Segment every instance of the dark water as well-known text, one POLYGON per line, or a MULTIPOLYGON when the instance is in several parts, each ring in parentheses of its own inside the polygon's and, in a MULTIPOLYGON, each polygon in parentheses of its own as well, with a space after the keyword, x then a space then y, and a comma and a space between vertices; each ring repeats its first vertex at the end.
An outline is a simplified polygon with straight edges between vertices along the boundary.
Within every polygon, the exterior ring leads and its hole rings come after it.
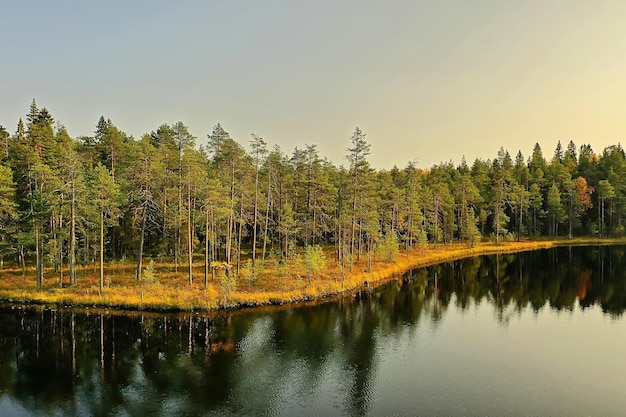
POLYGON ((0 416, 54 415, 137 416, 312 415, 515 416, 626 416, 626 326, 623 315, 626 300, 625 247, 562 248, 516 255, 481 257, 410 272, 402 280, 352 298, 312 307, 288 308, 207 316, 194 314, 122 314, 104 311, 55 310, 40 308, 4 307, 0 309, 0 416))

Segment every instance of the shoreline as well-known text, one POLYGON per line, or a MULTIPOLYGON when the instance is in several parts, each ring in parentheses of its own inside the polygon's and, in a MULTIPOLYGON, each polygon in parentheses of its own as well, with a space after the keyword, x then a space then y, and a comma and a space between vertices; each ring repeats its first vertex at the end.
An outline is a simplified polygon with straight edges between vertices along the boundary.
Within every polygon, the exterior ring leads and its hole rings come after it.
MULTIPOLYGON (((471 248, 464 244, 432 245, 409 252, 401 251, 391 264, 376 260, 370 273, 363 270, 363 262, 355 264, 353 273, 346 272, 341 280, 334 269, 329 268, 318 278, 307 280, 289 270, 289 277, 284 274, 276 278, 277 271, 269 269, 266 273, 271 276, 275 286, 283 285, 283 291, 277 290, 268 291, 262 288, 252 291, 240 282, 237 289, 221 298, 215 280, 206 290, 196 282, 193 287, 179 283, 185 281, 185 277, 164 278, 162 283, 148 285, 131 281, 106 288, 100 296, 89 276, 76 286, 60 288, 54 278, 48 278, 45 288, 35 288, 27 277, 27 282, 19 278, 22 284, 4 282, 0 289, 0 301, 11 304, 40 305, 68 308, 78 307, 138 311, 169 312, 195 312, 214 313, 220 311, 246 310, 269 306, 281 306, 312 305, 355 294, 366 288, 374 288, 387 284, 410 270, 476 256, 517 253, 563 246, 602 246, 626 244, 626 238, 581 238, 569 239, 565 238, 552 240, 527 240, 519 242, 483 242, 471 248), (284 289, 288 279, 290 288, 284 289)), ((8 272, 0 269, 0 277, 4 277, 8 272)))

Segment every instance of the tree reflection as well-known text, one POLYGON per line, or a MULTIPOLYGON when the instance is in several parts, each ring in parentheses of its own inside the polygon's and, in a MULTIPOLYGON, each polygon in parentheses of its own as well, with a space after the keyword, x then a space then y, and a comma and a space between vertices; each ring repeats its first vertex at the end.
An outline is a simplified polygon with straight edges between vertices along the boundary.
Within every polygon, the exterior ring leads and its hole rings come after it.
POLYGON ((566 311, 598 305, 606 314, 622 315, 626 304, 626 282, 622 277, 626 268, 625 247, 563 248, 512 255, 489 256, 462 260, 413 271, 386 286, 322 305, 206 315, 137 313, 7 306, 1 309, 0 332, 0 394, 35 415, 175 415, 282 414, 285 401, 292 401, 294 408, 306 409, 320 392, 337 390, 343 400, 344 414, 367 415, 378 363, 377 342, 382 338, 416 337, 413 330, 419 322, 438 327, 451 305, 460 310, 467 310, 482 302, 493 304, 495 316, 503 325, 525 309, 566 311))

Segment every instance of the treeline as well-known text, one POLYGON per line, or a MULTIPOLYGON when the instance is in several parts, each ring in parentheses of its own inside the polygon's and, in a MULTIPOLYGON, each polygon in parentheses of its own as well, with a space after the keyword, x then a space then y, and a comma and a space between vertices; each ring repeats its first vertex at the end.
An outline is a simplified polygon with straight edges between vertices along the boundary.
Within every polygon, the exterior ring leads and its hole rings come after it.
POLYGON ((579 148, 571 141, 564 150, 559 142, 550 158, 545 158, 538 143, 527 160, 520 151, 513 157, 502 147, 494 159, 477 159, 469 166, 464 159, 457 167, 450 162, 424 170, 409 162, 405 167, 374 171, 367 159, 371 149, 365 134, 357 127, 347 143, 347 166, 337 166, 320 156, 315 145, 306 145, 287 154, 277 146, 269 148, 264 139, 254 133, 246 143, 235 141, 219 123, 200 147, 183 123, 165 124, 136 141, 102 116, 97 123, 93 137, 70 138, 65 127, 55 123, 51 114, 33 101, 24 123, 21 118, 13 135, 0 125, 0 137, 3 149, 0 170, 0 257, 13 260, 24 270, 31 261, 36 267, 37 284, 43 285, 44 268, 53 268, 62 284, 65 265, 71 285, 76 283, 76 265, 100 261, 100 272, 105 259, 137 259, 136 278, 141 279, 143 257, 172 259, 176 268, 188 268, 189 282, 193 283, 192 255, 204 256, 205 280, 213 264, 238 272, 245 262, 256 268, 268 259, 290 260, 300 249, 332 245, 338 266, 350 270, 355 262, 363 259, 369 267, 374 252, 386 247, 413 249, 426 243, 475 242, 484 237, 494 240, 567 235, 623 235, 626 203, 626 156, 620 145, 610 146, 597 155, 588 144, 579 148))

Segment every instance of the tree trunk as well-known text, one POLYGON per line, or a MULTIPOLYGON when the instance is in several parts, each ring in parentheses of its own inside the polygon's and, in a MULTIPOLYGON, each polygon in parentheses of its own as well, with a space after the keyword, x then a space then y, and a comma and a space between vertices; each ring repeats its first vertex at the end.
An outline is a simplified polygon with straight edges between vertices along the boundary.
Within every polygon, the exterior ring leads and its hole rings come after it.
POLYGON ((70 281, 72 285, 76 285, 77 281, 76 274, 76 218, 75 209, 76 199, 75 184, 76 183, 72 182, 72 191, 70 228, 70 254, 69 252, 70 281))
POLYGON ((37 284, 38 288, 43 286, 43 271, 42 260, 40 236, 40 229, 39 231, 40 226, 36 223, 35 230, 36 256, 36 264, 37 284))
POLYGON ((226 262, 230 265, 232 258, 232 243, 234 223, 234 213, 233 215, 235 196, 235 165, 234 160, 231 163, 231 178, 229 214, 228 219, 228 225, 226 247, 226 262))
POLYGON ((19 259, 22 272, 22 279, 26 278, 25 277, 26 268, 25 261, 24 245, 20 245, 19 248, 19 259))
POLYGON ((361 220, 358 225, 358 244, 357 257, 357 261, 360 261, 360 259, 362 252, 363 241, 362 232, 362 224, 361 220))
POLYGON ((568 238, 572 240, 573 234, 573 199, 572 201, 573 197, 570 193, 569 217, 569 225, 568 238))
MULTIPOLYGON (((437 247, 438 239, 438 229, 439 207, 439 203, 437 198, 435 198, 434 205, 434 219, 433 217, 434 225, 434 245, 435 249, 437 247)), ((497 242, 497 232, 496 234, 496 244, 497 242)))
POLYGON ((256 170, 255 185, 255 195, 254 204, 253 225, 253 229, 252 252, 252 274, 254 274, 256 257, 257 228, 258 216, 258 187, 259 177, 258 162, 257 164, 256 170))
POLYGON ((204 293, 206 296, 208 284, 209 260, 209 209, 208 204, 205 210, 205 237, 204 260, 204 293))
POLYGON ((163 231, 162 236, 163 242, 166 242, 166 245, 165 250, 168 255, 172 253, 169 251, 171 250, 170 246, 167 242, 168 242, 167 223, 167 211, 168 201, 167 192, 167 188, 164 184, 163 189, 163 218, 162 229, 163 231))
POLYGON ((240 199, 240 203, 239 222, 238 220, 239 225, 238 232, 237 255, 237 273, 238 275, 240 271, 241 253, 242 231, 242 230, 244 222, 243 219, 243 195, 240 199))
POLYGON ((211 242, 210 257, 209 261, 212 262, 217 260, 217 235, 215 217, 212 207, 210 210, 210 222, 211 242))
POLYGON ((271 196, 271 182, 269 176, 268 177, 268 189, 266 209, 265 219, 264 234, 263 248, 262 257, 262 262, 264 262, 265 261, 267 242, 268 225, 269 221, 269 216, 271 196))
POLYGON ((371 272, 372 268, 372 248, 373 244, 371 235, 368 237, 367 252, 367 269, 368 273, 371 272))
POLYGON ((523 215, 523 205, 522 201, 520 201, 520 205, 518 221, 518 242, 522 241, 521 240, 522 221, 523 215))
MULTIPOLYGON (((356 236, 356 204, 357 194, 356 179, 355 175, 355 181, 353 197, 352 206, 352 216, 351 233, 350 250, 350 254, 354 259, 354 248, 356 236)), ((352 272, 352 261, 350 264, 350 272, 352 272)))
MULTIPOLYGON (((63 263, 64 259, 63 254, 63 241, 59 239, 58 243, 59 247, 59 256, 58 260, 60 267, 59 269, 58 267, 59 277, 59 287, 62 288, 63 280, 63 263)), ((62 215, 59 215, 59 230, 62 230, 62 215)), ((55 241, 57 238, 56 232, 55 231, 55 241)))
POLYGON ((141 232, 140 240, 140 244, 138 258, 138 262, 136 274, 136 280, 141 280, 143 255, 145 236, 145 232, 147 220, 147 208, 144 206, 143 211, 141 232))
POLYGON ((188 267, 189 283, 191 287, 193 284, 193 236, 192 232, 193 232, 191 217, 191 184, 188 184, 187 201, 187 224, 188 228, 187 232, 188 248, 188 267))
POLYGON ((180 261, 181 239, 181 227, 182 205, 182 190, 181 184, 180 175, 179 173, 178 194, 178 203, 176 216, 175 227, 174 253, 174 267, 176 274, 178 271, 178 265, 180 261))
POLYGON ((99 293, 101 296, 103 289, 104 275, 104 271, 103 267, 104 261, 103 262, 104 256, 104 212, 101 207, 100 214, 100 240, 99 245, 100 249, 99 258, 100 269, 99 278, 99 293))
POLYGON ((599 213, 600 233, 600 237, 603 238, 604 236, 603 232, 604 224, 604 199, 601 199, 600 202, 598 209, 599 207, 599 213))
POLYGON ((317 233, 316 223, 317 219, 316 218, 317 211, 316 210, 317 205, 316 204, 316 198, 314 197, 313 207, 313 211, 312 230, 312 237, 311 241, 312 245, 316 245, 316 231, 317 233))

